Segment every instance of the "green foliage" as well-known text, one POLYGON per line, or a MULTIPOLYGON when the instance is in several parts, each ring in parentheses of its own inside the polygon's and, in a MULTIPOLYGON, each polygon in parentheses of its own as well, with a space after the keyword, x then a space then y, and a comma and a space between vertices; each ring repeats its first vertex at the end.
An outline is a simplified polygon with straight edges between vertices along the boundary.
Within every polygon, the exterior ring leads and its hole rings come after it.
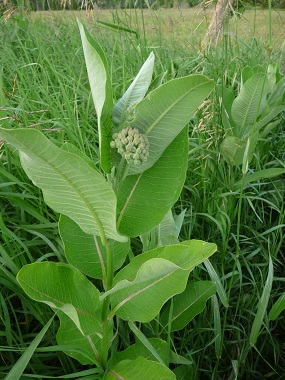
MULTIPOLYGON (((107 174, 107 178, 94 166, 88 157, 70 144, 58 146, 36 129, 19 129, 0 128, 0 136, 18 150, 22 167, 33 183, 42 190, 45 202, 57 212, 62 214, 59 225, 67 263, 48 261, 24 265, 16 276, 21 287, 31 299, 48 305, 59 317, 60 325, 57 335, 57 342, 65 353, 83 364, 95 365, 102 378, 111 379, 120 376, 129 378, 176 379, 174 374, 158 355, 154 354, 156 361, 151 361, 139 356, 133 359, 123 355, 118 363, 109 365, 111 353, 115 351, 114 342, 114 317, 127 321, 148 323, 154 320, 168 300, 185 290, 190 272, 216 251, 216 245, 202 241, 194 240, 158 247, 135 256, 126 264, 126 254, 130 253, 129 238, 148 233, 167 217, 178 197, 185 180, 188 157, 188 130, 185 126, 197 108, 213 89, 214 83, 206 77, 198 75, 173 80, 152 91, 144 98, 147 88, 142 82, 143 76, 150 85, 153 65, 146 63, 113 112, 110 108, 113 97, 107 62, 101 47, 94 41, 86 28, 78 21, 98 125, 100 166, 107 174), (135 125, 141 134, 147 136, 150 146, 150 153, 145 162, 131 163, 123 156, 119 165, 111 167, 110 150, 111 120, 112 112, 118 120, 115 128, 122 129, 128 122, 131 127, 135 125), (130 101, 138 102, 133 109, 133 119, 129 121, 127 115, 130 101), (95 285, 81 272, 103 281, 95 285)), ((182 315, 184 324, 205 307, 206 300, 215 292, 215 284, 205 282, 194 298, 202 297, 202 301, 192 300, 196 307, 195 313, 182 315), (205 287, 210 289, 204 296, 205 287)), ((130 329, 147 348, 152 350, 152 345, 134 324, 129 324, 130 329)), ((136 135, 118 135, 124 145, 131 144, 129 139, 137 139, 136 135)), ((177 234, 175 223, 169 231, 171 235, 177 234)), ((141 141, 132 145, 132 149, 139 149, 141 141)), ((165 342, 169 353, 169 343, 165 342)))
MULTIPOLYGON (((119 354, 114 362, 108 361, 109 369, 125 359, 137 359, 136 351, 148 361, 169 364, 177 379, 271 377, 283 379, 284 373, 284 270, 281 264, 284 260, 284 110, 263 128, 249 165, 244 158, 248 154, 241 154, 241 165, 235 165, 220 153, 220 145, 227 131, 220 105, 228 99, 215 91, 189 123, 189 159, 185 184, 173 211, 169 210, 160 224, 138 238, 130 238, 126 243, 115 242, 109 246, 109 252, 114 253, 113 269, 117 272, 135 256, 162 246, 179 244, 181 240, 199 239, 216 242, 219 252, 190 272, 189 285, 211 280, 216 286, 218 294, 201 305, 202 310, 181 330, 171 331, 171 317, 177 306, 171 299, 164 304, 158 316, 148 323, 128 322, 114 316, 115 330, 109 326, 113 340, 109 351, 112 359, 119 354), (267 306, 262 302, 263 293, 268 298, 269 254, 272 259, 274 274, 267 306), (255 324, 258 338, 252 348, 249 339, 258 310, 259 316, 255 324), (168 327, 161 335, 162 315, 168 327)), ((106 283, 102 268, 107 267, 108 254, 99 237, 84 233, 76 223, 62 214, 59 220, 69 219, 58 236, 59 215, 47 206, 39 189, 31 183, 21 166, 17 150, 1 141, 0 180, 0 245, 1 359, 0 378, 5 377, 24 353, 22 377, 101 379, 104 371, 92 363, 96 360, 93 348, 69 316, 59 311, 40 343, 28 345, 41 336, 40 332, 54 314, 50 307, 27 296, 16 279, 17 272, 27 264, 37 261, 70 263, 91 279, 101 293, 106 283)), ((49 12, 34 14, 17 14, 5 13, 1 21, 0 43, 2 50, 0 61, 2 72, 0 115, 2 127, 16 129, 29 127, 41 130, 57 147, 79 157, 95 171, 99 168, 97 121, 80 43, 80 35, 68 12, 68 22, 49 12)), ((202 73, 214 79, 233 100, 238 96, 242 84, 249 78, 256 63, 261 63, 265 73, 270 62, 280 63, 280 74, 274 64, 268 71, 268 76, 277 80, 282 91, 281 81, 284 70, 282 51, 278 46, 269 52, 264 32, 267 21, 260 21, 266 12, 246 11, 246 17, 251 25, 256 24, 254 39, 238 27, 245 19, 231 19, 238 29, 230 29, 218 45, 198 55, 196 44, 203 33, 203 24, 193 31, 199 14, 182 8, 182 18, 174 19, 173 32, 168 32, 170 25, 164 18, 171 10, 150 11, 151 19, 146 16, 147 12, 108 12, 117 28, 109 29, 90 20, 88 28, 103 48, 112 76, 113 106, 123 95, 154 48, 156 59, 149 92, 171 79, 202 73), (189 12, 191 12, 191 29, 186 29, 189 12)), ((278 13, 278 19, 272 27, 277 27, 282 14, 278 13)), ((127 118, 134 117, 132 105, 127 118)), ((112 157, 114 166, 118 167, 117 157, 112 157)), ((273 43, 279 36, 273 32, 273 43)), ((172 298, 182 297, 188 286, 185 291, 172 298)), ((250 148, 246 142, 244 152, 250 148)), ((109 179, 113 186, 112 174, 109 179)))

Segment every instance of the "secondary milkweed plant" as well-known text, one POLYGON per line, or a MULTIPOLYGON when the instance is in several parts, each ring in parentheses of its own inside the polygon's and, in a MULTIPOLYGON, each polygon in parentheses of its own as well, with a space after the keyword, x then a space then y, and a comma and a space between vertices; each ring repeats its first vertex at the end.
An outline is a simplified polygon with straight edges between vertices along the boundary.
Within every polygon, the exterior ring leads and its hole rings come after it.
POLYGON ((65 252, 66 263, 37 262, 24 266, 18 274, 17 279, 22 288, 32 299, 49 305, 56 313, 60 321, 56 339, 63 351, 83 364, 93 365, 95 369, 92 379, 166 380, 180 378, 190 371, 191 363, 171 350, 171 333, 183 328, 196 315, 204 309, 207 299, 216 292, 216 284, 210 281, 188 282, 188 277, 193 268, 211 256, 216 250, 215 244, 197 240, 179 242, 178 237, 184 215, 173 216, 171 209, 179 196, 185 179, 188 160, 188 123, 198 107, 214 88, 214 82, 202 75, 194 75, 172 80, 147 93, 152 77, 155 55, 151 54, 122 98, 114 105, 108 65, 104 52, 82 24, 78 22, 89 79, 98 122, 100 165, 99 170, 89 158, 70 143, 65 143, 60 147, 54 144, 37 129, 0 129, 0 137, 19 150, 22 167, 35 185, 42 189, 45 201, 50 207, 60 214, 59 229, 65 252), (142 253, 134 255, 131 250, 130 238, 140 237, 142 244, 142 253), (126 346, 121 338, 122 326, 124 331, 131 333, 134 338, 126 346), (147 323, 148 329, 147 338, 144 327, 147 323), (175 370, 168 369, 171 362, 175 370))

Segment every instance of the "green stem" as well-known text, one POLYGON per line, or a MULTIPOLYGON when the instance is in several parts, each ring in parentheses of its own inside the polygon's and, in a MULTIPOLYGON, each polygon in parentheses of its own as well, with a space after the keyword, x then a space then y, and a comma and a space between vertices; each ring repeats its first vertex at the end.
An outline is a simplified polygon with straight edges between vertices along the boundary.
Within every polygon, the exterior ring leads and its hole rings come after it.
MULTIPOLYGON (((109 337, 108 332, 110 320, 109 312, 110 302, 110 296, 108 296, 103 300, 102 314, 101 318, 103 326, 103 335, 101 343, 101 356, 102 368, 106 368, 107 363, 108 359, 109 343, 109 337)), ((109 291, 112 287, 113 281, 113 256, 111 246, 113 243, 112 241, 108 240, 106 245, 107 263, 106 267, 107 271, 106 273, 107 277, 106 282, 106 287, 105 291, 109 291)))
POLYGON ((117 192, 119 183, 123 181, 126 177, 128 172, 129 166, 129 165, 124 158, 122 158, 118 167, 117 172, 114 183, 114 190, 116 194, 117 192))

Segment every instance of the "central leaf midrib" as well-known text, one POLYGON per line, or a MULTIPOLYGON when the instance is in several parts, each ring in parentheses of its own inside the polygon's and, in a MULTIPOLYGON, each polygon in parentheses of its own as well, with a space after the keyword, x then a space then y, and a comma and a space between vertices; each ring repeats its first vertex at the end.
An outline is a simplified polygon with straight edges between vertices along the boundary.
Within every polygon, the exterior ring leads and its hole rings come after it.
MULTIPOLYGON (((91 206, 87 199, 79 189, 75 187, 69 179, 64 175, 62 171, 58 170, 54 165, 45 159, 40 155, 36 155, 36 159, 38 159, 48 166, 58 174, 71 188, 79 197, 85 205, 88 210, 89 210, 97 225, 100 233, 101 240, 105 241, 105 235, 104 237, 103 227, 100 220, 97 215, 95 211, 91 206)), ((56 148, 60 150, 61 152, 59 153, 69 153, 64 151, 63 150, 62 152, 60 148, 56 147, 56 148)), ((81 160, 83 164, 85 162, 79 158, 81 157, 77 157, 79 161, 80 160, 81 160)), ((27 145, 23 144, 22 145, 27 149, 27 145)), ((29 149, 31 150, 33 154, 35 154, 33 149, 29 149)), ((44 187, 42 190, 45 191, 44 187)))
MULTIPOLYGON (((187 96, 192 92, 201 86, 205 85, 205 82, 203 82, 190 89, 186 92, 181 95, 175 102, 172 102, 170 106, 162 113, 161 113, 159 117, 155 119, 155 120, 149 127, 146 131, 145 134, 148 135, 159 122, 168 112, 176 106, 178 102, 180 102, 183 98, 187 96)), ((134 122, 135 124, 135 121, 134 122)))

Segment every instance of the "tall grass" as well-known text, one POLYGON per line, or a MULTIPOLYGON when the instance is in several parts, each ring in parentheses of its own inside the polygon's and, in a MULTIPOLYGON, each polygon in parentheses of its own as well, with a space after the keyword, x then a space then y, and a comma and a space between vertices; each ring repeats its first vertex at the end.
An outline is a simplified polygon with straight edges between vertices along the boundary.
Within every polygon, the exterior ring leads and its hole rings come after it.
MULTIPOLYGON (((220 156, 219 145, 225 133, 222 123, 219 96, 215 94, 204 105, 190 122, 190 136, 189 171, 182 195, 174 208, 177 213, 186 209, 186 215, 181 234, 182 239, 200 239, 217 243, 219 251, 211 260, 211 267, 202 265, 192 273, 196 279, 208 278, 211 270, 217 273, 221 292, 190 325, 172 337, 175 350, 193 360, 194 379, 231 379, 284 378, 285 354, 284 337, 284 314, 270 324, 266 313, 260 336, 252 348, 249 338, 259 302, 268 276, 269 258, 273 259, 274 275, 268 310, 284 290, 284 225, 284 177, 257 181, 242 187, 243 172, 241 167, 233 165, 220 156), (240 180, 241 186, 234 186, 240 180)), ((5 23, 3 17, 0 24, 1 53, 0 62, 2 87, 0 111, 1 122, 10 127, 39 128, 56 143, 71 142, 91 157, 95 163, 98 159, 97 149, 96 116, 92 103, 79 35, 75 22, 52 16, 43 19, 14 15, 5 23)), ((32 185, 21 168, 17 153, 4 144, 1 151, 0 173, 1 237, 0 253, 1 319, 2 326, 0 335, 1 361, 0 373, 2 377, 13 367, 21 354, 50 318, 51 314, 48 308, 27 298, 14 277, 23 265, 39 260, 66 261, 57 230, 58 216, 46 206, 39 190, 32 185)), ((155 77, 164 72, 163 81, 194 73, 203 73, 238 93, 242 68, 260 63, 265 67, 273 61, 279 63, 284 59, 284 51, 269 51, 266 43, 253 39, 240 39, 238 35, 227 32, 218 46, 199 51, 200 36, 194 41, 178 38, 173 21, 178 13, 172 14, 172 33, 165 34, 165 23, 162 11, 154 13, 156 32, 154 36, 150 31, 146 13, 139 11, 132 13, 114 10, 105 20, 122 27, 116 30, 88 19, 87 23, 109 59, 115 97, 119 98, 139 69, 151 50, 156 54, 155 77)), ((79 373, 85 369, 76 362, 58 351, 54 336, 58 326, 56 319, 27 367, 25 378, 46 378, 79 373)), ((285 115, 270 137, 260 143, 249 167, 252 172, 266 168, 284 166, 285 115)))

